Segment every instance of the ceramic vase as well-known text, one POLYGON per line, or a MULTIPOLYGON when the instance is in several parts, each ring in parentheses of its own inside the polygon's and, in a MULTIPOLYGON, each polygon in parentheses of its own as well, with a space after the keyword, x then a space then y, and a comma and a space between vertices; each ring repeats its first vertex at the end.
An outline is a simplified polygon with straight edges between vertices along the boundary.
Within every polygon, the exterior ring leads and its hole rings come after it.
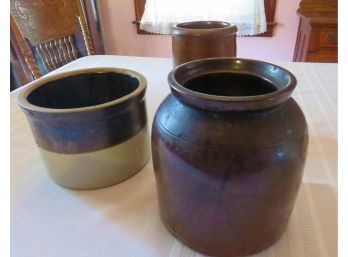
POLYGON ((145 101, 146 79, 140 74, 132 70, 113 68, 90 68, 46 76, 35 81, 21 91, 18 98, 18 103, 26 115, 44 163, 52 179, 61 186, 73 189, 96 189, 116 184, 128 178, 138 172, 145 164, 149 157, 149 139, 147 129, 147 118, 145 101))
POLYGON ((169 85, 172 93, 162 102, 155 116, 152 129, 152 149, 153 163, 157 185, 160 214, 165 225, 175 236, 194 249, 207 255, 230 257, 247 255, 261 250, 271 245, 279 239, 286 228, 293 208, 302 178, 307 151, 308 136, 305 118, 299 106, 291 96, 296 84, 296 78, 288 71, 276 65, 259 61, 236 58, 212 58, 188 62, 175 68, 168 76, 169 85))
POLYGON ((175 67, 183 63, 193 60, 214 57, 236 57, 236 37, 237 27, 226 22, 216 21, 195 21, 191 22, 179 23, 171 28, 172 42, 173 65, 175 67))

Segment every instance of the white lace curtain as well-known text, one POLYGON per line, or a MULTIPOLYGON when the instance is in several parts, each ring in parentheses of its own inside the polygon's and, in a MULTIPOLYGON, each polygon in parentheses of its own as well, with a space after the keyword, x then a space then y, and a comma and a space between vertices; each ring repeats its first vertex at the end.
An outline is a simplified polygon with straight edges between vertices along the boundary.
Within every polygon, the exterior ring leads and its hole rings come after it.
POLYGON ((265 32, 267 29, 264 7, 264 0, 211 0, 207 1, 197 0, 146 0, 144 15, 141 20, 140 25, 141 29, 151 33, 166 34, 170 34, 170 27, 175 24, 182 22, 205 20, 225 21, 233 24, 238 27, 238 31, 237 35, 242 36, 259 34, 265 32))

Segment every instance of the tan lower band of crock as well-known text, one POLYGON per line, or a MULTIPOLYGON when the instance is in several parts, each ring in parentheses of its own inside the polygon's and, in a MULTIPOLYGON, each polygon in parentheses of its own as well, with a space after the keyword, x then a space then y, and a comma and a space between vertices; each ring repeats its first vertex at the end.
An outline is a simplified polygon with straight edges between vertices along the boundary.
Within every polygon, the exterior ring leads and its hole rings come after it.
POLYGON ((94 189, 101 188, 113 185, 123 181, 135 174, 144 166, 149 158, 149 138, 146 126, 134 136, 128 140, 124 142, 108 148, 88 153, 76 154, 65 154, 50 152, 39 147, 40 152, 46 166, 50 175, 55 182, 60 185, 72 189, 94 189))

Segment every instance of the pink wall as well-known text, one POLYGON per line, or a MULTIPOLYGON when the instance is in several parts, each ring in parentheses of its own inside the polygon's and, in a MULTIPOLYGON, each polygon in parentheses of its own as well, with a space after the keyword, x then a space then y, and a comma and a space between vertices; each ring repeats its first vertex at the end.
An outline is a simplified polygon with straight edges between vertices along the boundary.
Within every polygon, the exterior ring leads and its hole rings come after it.
MULTIPOLYGON (((107 54, 138 56, 163 57, 171 57, 171 40, 170 36, 149 35, 138 35, 135 26, 132 22, 135 18, 134 9, 134 0, 104 0, 99 2, 99 7, 101 14, 101 23, 103 31, 105 48, 107 54)), ((264 37, 256 38, 245 38, 241 37, 237 38, 237 57, 257 59, 268 61, 291 61, 293 56, 299 19, 296 13, 300 0, 291 1, 287 0, 278 0, 275 20, 278 24, 274 31, 274 36, 269 38, 264 37)))

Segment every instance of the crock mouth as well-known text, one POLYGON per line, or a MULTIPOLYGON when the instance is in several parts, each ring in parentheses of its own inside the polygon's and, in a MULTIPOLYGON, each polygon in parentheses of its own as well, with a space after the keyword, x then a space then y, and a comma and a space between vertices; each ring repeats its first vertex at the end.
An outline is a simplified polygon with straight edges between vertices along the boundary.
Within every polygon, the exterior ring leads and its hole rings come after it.
POLYGON ((171 28, 171 34, 174 35, 183 35, 190 34, 194 33, 194 35, 199 36, 209 35, 213 33, 214 34, 219 34, 219 32, 224 33, 233 34, 237 32, 237 27, 227 22, 221 21, 193 21, 191 22, 187 22, 179 23, 175 25, 171 28))
POLYGON ((79 69, 71 71, 58 73, 45 76, 29 84, 19 92, 17 100, 18 105, 24 110, 43 113, 58 113, 62 114, 67 113, 86 112, 99 110, 117 105, 139 96, 145 92, 147 84, 145 77, 141 74, 135 71, 121 68, 105 67, 98 67, 92 68, 79 69), (106 74, 121 75, 132 80, 135 80, 137 84, 134 89, 129 89, 131 91, 119 97, 115 97, 109 101, 105 101, 99 104, 94 104, 78 107, 69 107, 65 108, 49 107, 34 103, 34 101, 30 99, 32 95, 46 87, 50 85, 50 83, 62 83, 61 80, 66 79, 75 79, 80 76, 87 75, 97 76, 106 74))
POLYGON ((288 99, 295 88, 297 82, 295 76, 289 71, 277 65, 261 61, 249 59, 224 57, 216 57, 191 61, 178 66, 169 73, 168 78, 169 85, 173 94, 181 101, 192 106, 213 111, 257 110, 267 108, 281 104, 288 99), (218 90, 217 79, 214 82, 214 77, 217 78, 221 76, 231 77, 225 81, 224 90, 228 90, 236 85, 234 78, 239 77, 238 86, 242 91, 248 87, 258 87, 262 89, 255 93, 237 95, 220 93, 218 94, 213 93, 218 90), (205 85, 198 85, 191 86, 191 81, 196 81, 195 84, 204 82, 205 76, 213 77, 207 82, 203 83, 205 85), (274 90, 265 90, 266 85, 274 90))

